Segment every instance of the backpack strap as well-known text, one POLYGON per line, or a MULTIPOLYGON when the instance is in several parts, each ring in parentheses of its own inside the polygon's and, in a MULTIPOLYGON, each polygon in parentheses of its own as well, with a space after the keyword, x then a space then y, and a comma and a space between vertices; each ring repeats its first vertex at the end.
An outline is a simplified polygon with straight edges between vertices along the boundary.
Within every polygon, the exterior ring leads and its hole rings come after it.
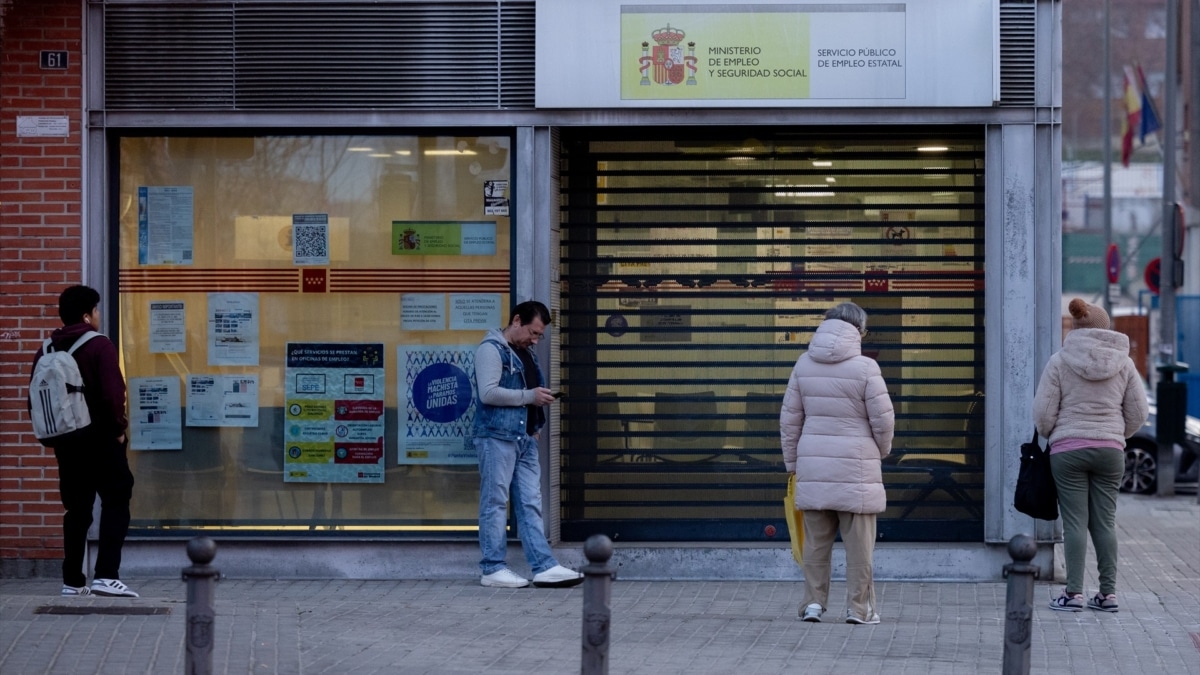
POLYGON ((77 339, 73 345, 69 348, 68 353, 73 356, 74 352, 90 340, 95 337, 101 336, 101 333, 94 331, 88 331, 77 339))
POLYGON ((52 342, 50 338, 47 338, 43 343, 43 349, 42 347, 43 355, 51 353, 55 351, 52 345, 52 342))

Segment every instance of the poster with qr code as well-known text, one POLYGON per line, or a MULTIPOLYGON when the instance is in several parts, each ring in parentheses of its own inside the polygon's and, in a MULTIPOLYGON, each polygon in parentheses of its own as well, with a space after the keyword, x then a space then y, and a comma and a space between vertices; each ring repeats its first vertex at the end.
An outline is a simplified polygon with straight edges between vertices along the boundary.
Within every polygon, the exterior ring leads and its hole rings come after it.
POLYGON ((328 265, 330 260, 329 249, 329 219, 328 214, 292 214, 292 239, 293 261, 294 265, 328 265))

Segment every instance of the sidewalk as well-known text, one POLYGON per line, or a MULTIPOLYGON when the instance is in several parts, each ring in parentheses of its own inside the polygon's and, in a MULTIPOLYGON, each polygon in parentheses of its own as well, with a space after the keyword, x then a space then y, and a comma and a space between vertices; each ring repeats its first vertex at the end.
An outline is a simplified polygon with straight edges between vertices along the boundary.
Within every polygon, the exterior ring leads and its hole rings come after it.
MULTIPOLYGON (((224 580, 216 586, 214 673, 568 674, 580 672, 582 589, 487 589, 474 578, 458 581, 224 580)), ((1001 672, 1005 584, 881 582, 876 590, 884 622, 874 627, 832 622, 843 611, 844 583, 832 584, 830 622, 809 625, 796 619, 803 585, 793 582, 646 582, 617 580, 613 585, 610 672, 614 674, 872 673, 936 675, 1001 672)), ((1200 675, 1200 506, 1193 495, 1162 499, 1122 495, 1119 504, 1119 614, 1053 612, 1046 605, 1057 584, 1036 584, 1031 667, 1035 673, 1200 675)), ((15 675, 50 673, 183 673, 186 586, 178 579, 125 579, 142 594, 142 599, 60 598, 58 579, 0 580, 0 673, 15 675), (34 613, 38 608, 157 611, 154 615, 34 613)), ((1094 561, 1089 560, 1088 594, 1096 592, 1094 561)))

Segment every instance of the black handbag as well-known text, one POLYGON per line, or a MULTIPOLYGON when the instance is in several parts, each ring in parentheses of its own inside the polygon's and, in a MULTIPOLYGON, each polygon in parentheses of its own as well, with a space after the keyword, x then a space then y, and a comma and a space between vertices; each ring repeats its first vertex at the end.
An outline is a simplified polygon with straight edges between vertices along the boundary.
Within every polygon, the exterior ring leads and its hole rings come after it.
POLYGON ((1039 443, 1036 428, 1031 442, 1022 444, 1020 448, 1021 454, 1019 475, 1014 496, 1014 506, 1020 512, 1038 519, 1053 521, 1059 517, 1057 491, 1051 469, 1049 448, 1043 450, 1039 443))

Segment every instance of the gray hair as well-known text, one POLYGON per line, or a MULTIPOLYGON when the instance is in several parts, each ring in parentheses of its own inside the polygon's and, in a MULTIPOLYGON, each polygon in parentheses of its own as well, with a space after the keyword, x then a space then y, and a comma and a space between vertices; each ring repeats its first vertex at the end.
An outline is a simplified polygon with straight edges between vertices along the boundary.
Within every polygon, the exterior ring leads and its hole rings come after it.
POLYGON ((825 319, 837 319, 849 323, 857 328, 861 334, 865 334, 867 330, 867 316, 865 311, 857 305, 851 302, 843 302, 826 311, 825 315, 825 319))

